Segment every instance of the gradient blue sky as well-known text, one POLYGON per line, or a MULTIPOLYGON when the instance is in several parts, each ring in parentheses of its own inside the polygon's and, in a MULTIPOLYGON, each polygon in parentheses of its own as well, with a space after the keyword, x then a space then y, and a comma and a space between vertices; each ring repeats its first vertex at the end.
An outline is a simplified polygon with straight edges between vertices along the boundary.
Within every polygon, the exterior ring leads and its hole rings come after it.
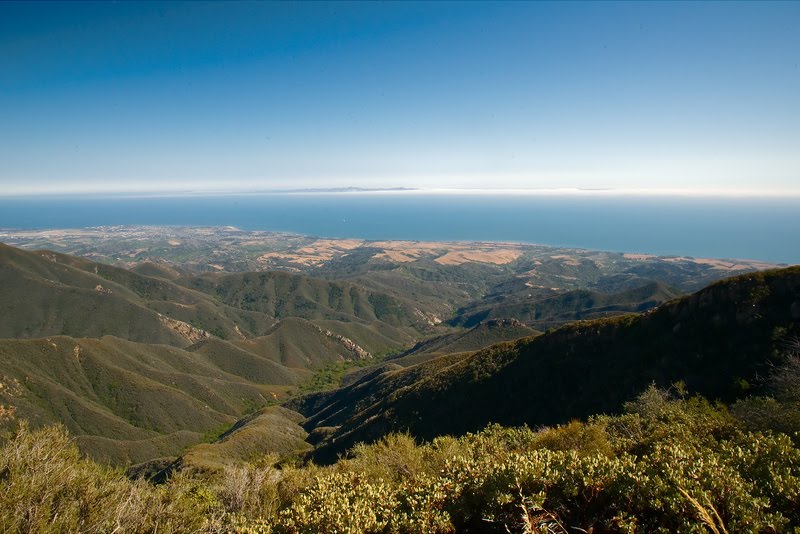
POLYGON ((800 194, 800 2, 641 3, 198 3, 4 3, 0 3, 0 194, 94 190, 253 189, 351 186, 692 189, 800 194))

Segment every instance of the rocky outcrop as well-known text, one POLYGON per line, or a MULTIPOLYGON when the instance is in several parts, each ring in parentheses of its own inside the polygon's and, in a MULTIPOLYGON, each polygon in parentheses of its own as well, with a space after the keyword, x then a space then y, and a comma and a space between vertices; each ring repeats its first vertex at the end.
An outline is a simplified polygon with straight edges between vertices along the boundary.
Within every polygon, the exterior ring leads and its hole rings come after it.
POLYGON ((426 325, 431 327, 442 323, 442 319, 435 314, 428 312, 424 312, 418 309, 414 309, 414 315, 426 325))
POLYGON ((514 318, 503 318, 499 319, 488 319, 480 323, 491 329, 507 327, 521 327, 523 328, 527 326, 520 321, 514 318))
POLYGON ((179 334, 191 344, 193 344, 211 337, 207 331, 197 328, 185 322, 181 321, 159 314, 160 321, 166 326, 179 334))
POLYGON ((322 334, 339 342, 346 349, 354 354, 357 359, 368 359, 372 358, 372 355, 349 338, 343 336, 321 328, 317 327, 322 334))

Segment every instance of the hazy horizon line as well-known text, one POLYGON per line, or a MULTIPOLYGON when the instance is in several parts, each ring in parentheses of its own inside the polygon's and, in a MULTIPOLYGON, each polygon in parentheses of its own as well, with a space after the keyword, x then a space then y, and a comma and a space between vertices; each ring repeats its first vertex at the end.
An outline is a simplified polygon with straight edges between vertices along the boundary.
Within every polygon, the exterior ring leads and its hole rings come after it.
POLYGON ((324 188, 316 187, 286 189, 282 188, 230 188, 224 189, 208 188, 142 189, 99 189, 37 189, 6 191, 0 190, 0 198, 61 197, 126 197, 133 198, 162 197, 292 195, 517 195, 544 196, 641 196, 690 197, 751 198, 800 198, 800 189, 791 190, 726 188, 513 188, 439 187, 427 188, 398 186, 394 187, 375 187, 344 186, 324 188))

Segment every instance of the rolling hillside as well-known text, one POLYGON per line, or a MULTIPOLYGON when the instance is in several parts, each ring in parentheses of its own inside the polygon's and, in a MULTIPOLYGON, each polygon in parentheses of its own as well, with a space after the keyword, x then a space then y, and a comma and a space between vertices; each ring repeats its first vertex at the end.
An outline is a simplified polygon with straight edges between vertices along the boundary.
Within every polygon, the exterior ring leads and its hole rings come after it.
MULTIPOLYGON (((317 444, 315 458, 329 460, 359 441, 372 441, 392 430, 407 430, 422 438, 477 430, 489 423, 547 425, 602 411, 613 411, 652 382, 662 386, 683 379, 690 391, 730 400, 753 390, 783 338, 799 333, 798 268, 747 275, 718 283, 693 295, 649 309, 676 294, 665 285, 653 282, 611 293, 580 289, 557 292, 518 280, 494 285, 488 296, 462 307, 450 326, 438 325, 434 292, 423 283, 429 277, 434 287, 454 287, 486 270, 480 266, 460 271, 453 266, 425 267, 423 259, 384 278, 376 271, 355 272, 369 287, 281 272, 192 274, 151 264, 132 271, 48 251, 31 252, 0 245, 0 406, 37 426, 63 421, 84 452, 109 463, 128 464, 173 455, 235 424, 237 439, 230 433, 214 445, 198 446, 195 464, 222 464, 228 452, 237 457, 271 451, 289 454, 317 444), (369 361, 377 355, 388 359, 346 374, 339 389, 292 398, 284 407, 304 415, 302 430, 297 415, 266 407, 282 400, 330 366, 346 360, 369 361), (619 314, 627 310, 647 313, 573 323, 542 335, 529 324, 548 326, 577 318, 619 314), (265 439, 274 423, 275 439, 265 439), (406 268, 407 285, 398 273, 406 268)), ((465 293, 442 293, 453 304, 467 297, 465 293)), ((608 285, 624 287, 631 278, 608 285)))
POLYGON ((264 314, 230 307, 206 295, 177 285, 170 281, 141 275, 127 270, 52 252, 27 252, 0 244, 0 338, 29 338, 53 335, 68 335, 78 337, 94 337, 110 335, 147 343, 164 343, 176 346, 186 346, 212 333, 218 337, 238 339, 263 334, 273 323, 272 317, 264 314))
POLYGON ((49 251, 29 252, 0 244, 0 332, 0 338, 32 338, 53 335, 67 335, 75 337, 94 337, 110 335, 141 342, 186 346, 211 335, 224 339, 239 340, 257 337, 271 331, 277 318, 298 317, 361 324, 364 338, 374 338, 368 330, 375 330, 386 345, 396 348, 419 334, 417 328, 429 329, 431 325, 423 311, 383 293, 366 291, 351 284, 331 282, 285 273, 262 273, 202 276, 176 279, 181 285, 165 278, 147 276, 131 271, 49 251))
POLYGON ((62 336, 55 336, 43 339, 23 340, 0 340, 0 404, 14 407, 18 418, 27 419, 34 427, 61 421, 76 436, 82 449, 98 459, 123 464, 176 453, 185 446, 200 441, 204 434, 230 425, 243 413, 252 407, 262 405, 288 389, 300 379, 290 373, 273 374, 269 384, 259 383, 249 377, 225 371, 215 364, 214 359, 198 353, 164 345, 149 345, 107 336, 99 339, 78 339, 62 336))
MULTIPOLYGON (((57 336, 35 339, 0 339, 0 406, 13 407, 16 418, 27 420, 35 427, 62 422, 75 437, 82 451, 99 460, 124 465, 177 454, 211 434, 219 433, 252 410, 279 401, 313 374, 313 370, 346 359, 372 359, 370 355, 351 342, 302 319, 287 319, 278 322, 266 336, 234 343, 211 337, 184 348, 134 342, 106 335, 98 339, 57 336)), ((298 427, 288 430, 286 444, 280 447, 281 454, 296 449, 298 427)), ((262 418, 257 421, 261 432, 268 432, 265 425, 276 418, 262 418)), ((275 428, 297 427, 295 421, 275 428)))
POLYGON ((138 341, 176 345, 189 345, 188 335, 202 335, 187 328, 184 335, 169 326, 156 311, 147 307, 146 301, 126 286, 91 272, 76 268, 71 263, 83 261, 51 253, 30 253, 0 244, 0 338, 30 338, 53 335, 67 335, 93 337, 112 335, 138 341))
POLYGON ((179 279, 182 285, 211 295, 221 302, 239 309, 263 313, 277 318, 296 317, 307 319, 352 320, 369 323, 379 321, 397 327, 423 327, 432 325, 423 312, 410 303, 383 293, 368 291, 351 283, 333 282, 277 271, 263 273, 209 274, 179 279))
MULTIPOLYGON (((36 427, 62 421, 76 438, 82 450, 97 459, 121 465, 179 453, 182 449, 226 428, 251 410, 276 402, 312 375, 315 370, 338 361, 372 359, 371 350, 388 351, 409 344, 418 334, 408 316, 417 311, 383 294, 365 291, 348 284, 337 284, 295 275, 277 274, 269 286, 254 287, 251 277, 213 279, 229 291, 230 306, 217 298, 226 296, 215 289, 213 296, 173 282, 167 275, 154 277, 53 252, 31 252, 0 245, 0 405, 36 427), (248 308, 248 294, 280 304, 248 308), (291 314, 320 318, 319 324, 291 314), (361 348, 361 338, 369 348, 361 348)), ((196 280, 175 279, 210 290, 196 280)), ((160 276, 158 269, 142 269, 160 276)))
POLYGON ((285 366, 304 369, 313 369, 336 361, 366 359, 371 358, 370 354, 350 339, 332 332, 304 319, 296 318, 288 318, 279 321, 266 335, 249 340, 233 342, 236 346, 285 366))
POLYGON ((228 430, 211 443, 203 443, 192 446, 176 460, 158 472, 154 473, 153 480, 160 482, 165 480, 177 470, 190 470, 194 472, 218 472, 229 466, 255 461, 264 461, 265 457, 279 458, 296 457, 308 451, 313 447, 305 440, 309 437, 300 424, 304 419, 302 415, 280 406, 270 406, 259 410, 238 421, 228 430))

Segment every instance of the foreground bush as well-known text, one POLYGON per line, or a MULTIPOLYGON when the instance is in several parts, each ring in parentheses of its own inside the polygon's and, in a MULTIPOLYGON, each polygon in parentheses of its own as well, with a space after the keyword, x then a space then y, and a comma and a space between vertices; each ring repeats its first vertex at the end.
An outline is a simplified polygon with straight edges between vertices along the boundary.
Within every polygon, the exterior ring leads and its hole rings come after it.
MULTIPOLYGON (((0 452, 0 532, 59 531, 340 533, 381 532, 484 532, 555 533, 578 532, 788 532, 800 526, 800 436, 763 430, 751 431, 751 424, 732 415, 727 408, 699 399, 670 399, 666 393, 651 388, 628 406, 626 415, 604 416, 540 431, 495 426, 458 438, 444 437, 419 445, 409 435, 390 435, 374 445, 361 445, 333 466, 278 467, 274 457, 232 467, 215 475, 179 475, 160 486, 126 480, 120 473, 82 459, 62 428, 31 431, 22 426, 0 452)), ((779 411, 783 405, 778 399, 769 405, 779 411)))
POLYGON ((784 532, 800 526, 800 451, 786 434, 749 431, 722 406, 714 406, 702 399, 672 400, 663 392, 650 389, 628 407, 628 414, 615 417, 598 417, 585 424, 578 422, 539 432, 493 426, 480 433, 458 438, 440 438, 427 445, 414 446, 408 436, 391 436, 374 445, 356 447, 349 458, 323 470, 270 522, 261 522, 278 532, 458 532, 572 532, 581 530, 599 532, 784 532))
POLYGON ((78 450, 62 427, 51 427, 33 431, 23 424, 0 451, 0 532, 7 532, 194 532, 211 530, 221 511, 212 494, 197 481, 177 476, 167 485, 155 487, 143 482, 130 482, 118 471, 105 468, 80 457, 78 450))

